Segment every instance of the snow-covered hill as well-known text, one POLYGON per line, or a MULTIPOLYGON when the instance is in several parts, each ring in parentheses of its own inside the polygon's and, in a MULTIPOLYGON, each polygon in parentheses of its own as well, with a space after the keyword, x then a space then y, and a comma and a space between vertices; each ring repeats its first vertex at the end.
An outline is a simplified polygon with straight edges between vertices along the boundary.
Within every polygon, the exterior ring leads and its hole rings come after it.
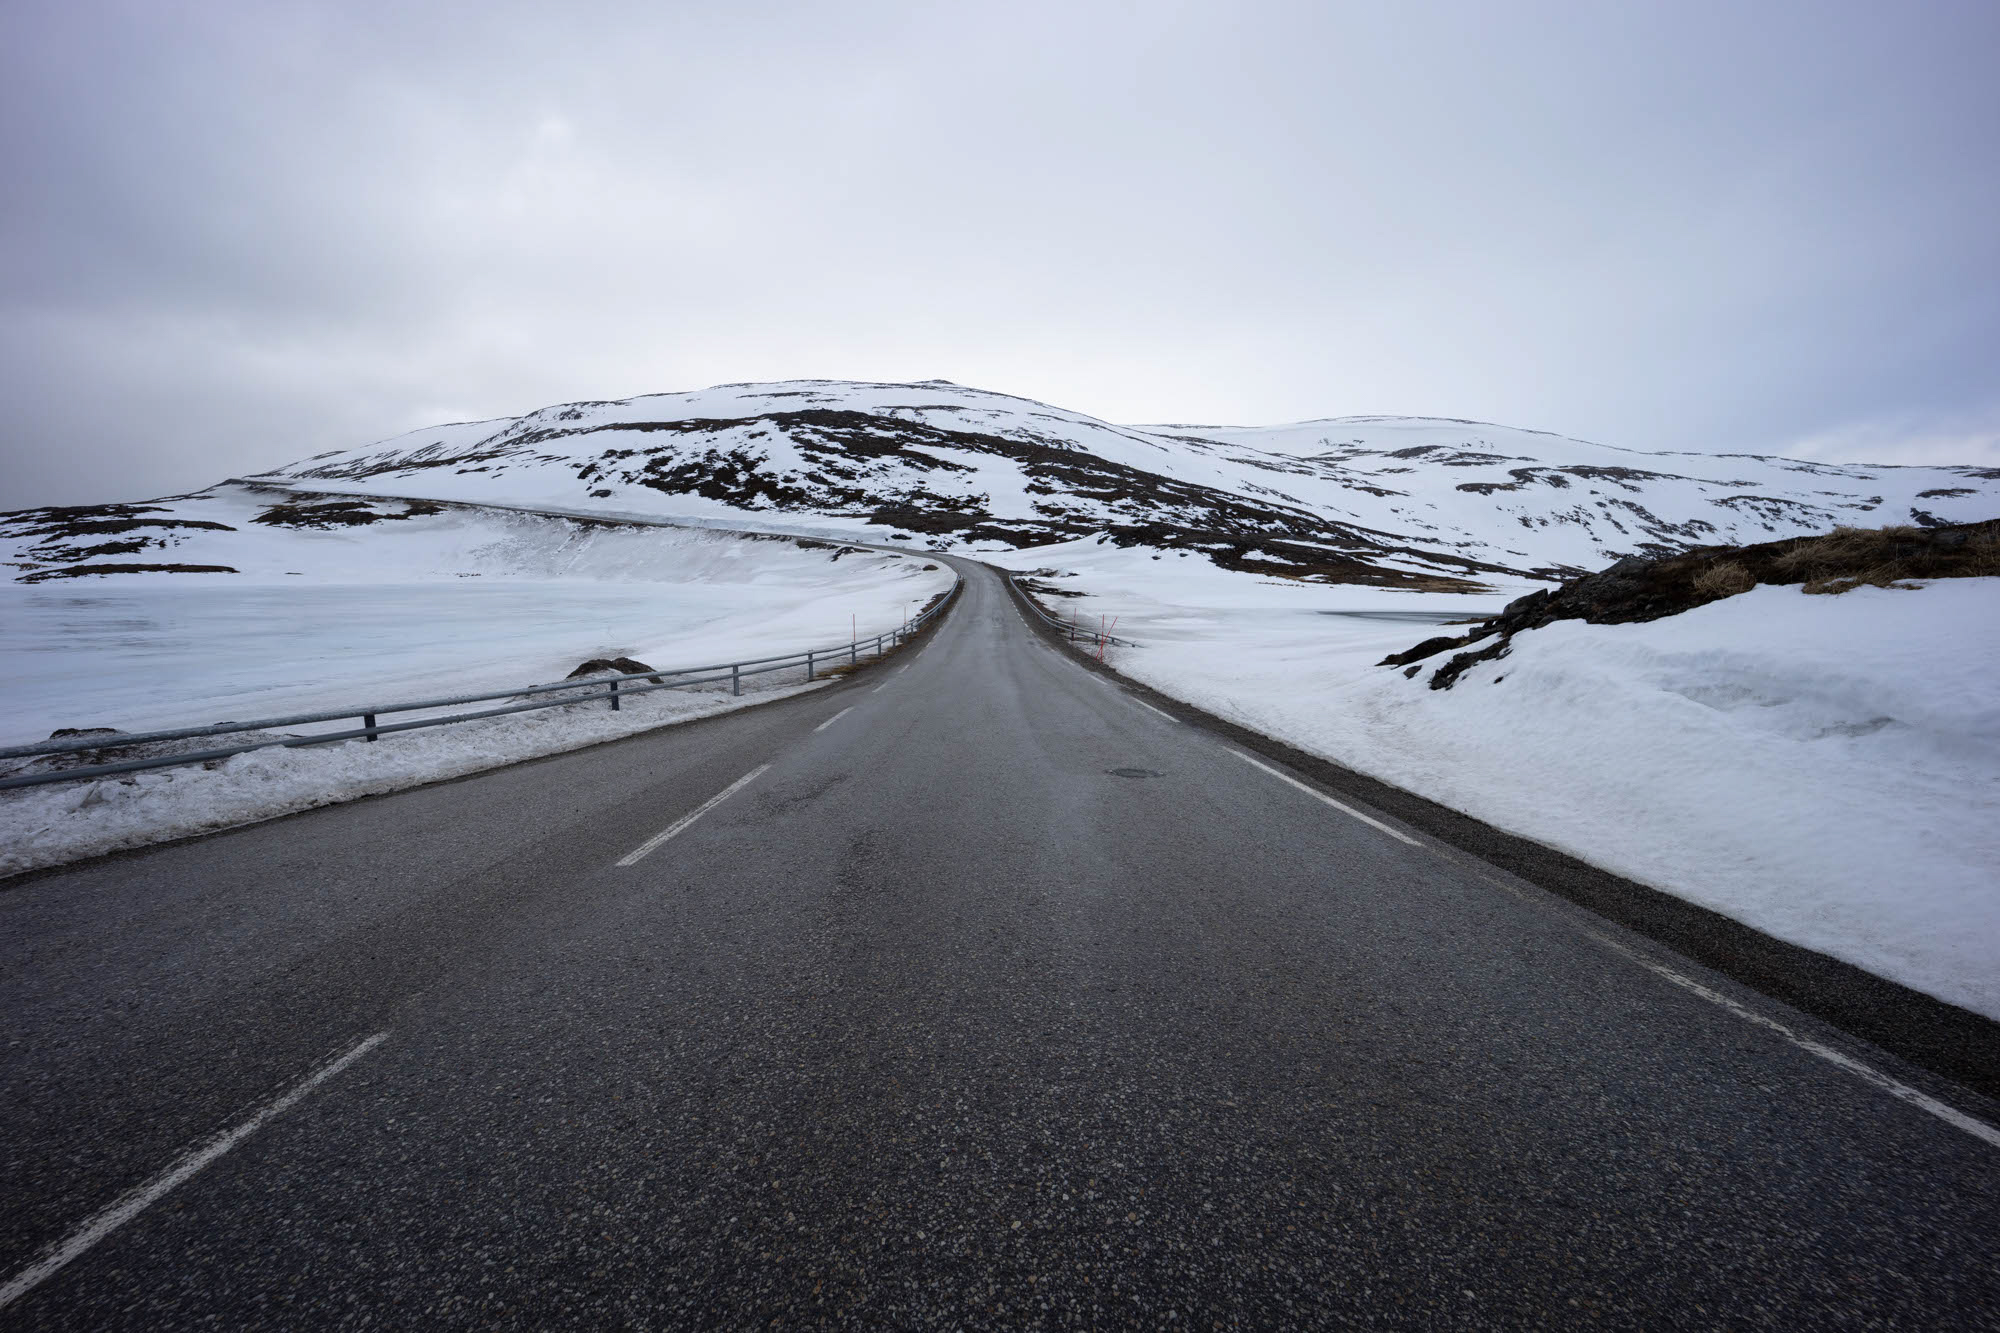
MULTIPOLYGON (((927 561, 701 533, 621 530, 594 520, 639 518, 957 549, 1027 573, 1063 613, 1116 624, 1117 668, 1226 717, 1998 1018, 1993 882, 1996 706, 1991 671, 1996 581, 1825 597, 1766 587, 1658 624, 1540 629, 1515 657, 1468 676, 1478 687, 1440 692, 1373 663, 1435 632, 1424 624, 1493 613, 1532 583, 1697 545, 1757 543, 1853 526, 1964 524, 2000 516, 2000 469, 1839 466, 1744 455, 1639 453, 1536 432, 1442 419, 1355 417, 1268 428, 1112 425, 1071 411, 953 385, 803 381, 550 407, 517 419, 437 427, 166 502, 12 514, 0 521, 0 558, 13 562, 0 633, 18 737, 52 726, 276 711, 254 688, 318 692, 433 674, 506 683, 613 651, 674 660, 676 643, 727 641, 733 653, 882 627, 947 576, 927 561), (178 673, 148 665, 155 650, 180 654, 178 673), (304 615, 312 632, 272 629, 304 615)), ((47 816, 100 837, 116 820, 82 804, 47 816)), ((354 778, 379 785, 378 754, 354 778)))
POLYGON ((952 385, 793 381, 549 407, 518 418, 437 427, 275 469, 259 480, 335 490, 828 530, 975 552, 1043 545, 1106 532, 1117 545, 1201 550, 1226 569, 1416 590, 1469 591, 1481 583, 1563 577, 1634 554, 1823 532, 1839 524, 1968 522, 2000 514, 2000 471, 1980 468, 1833 466, 1775 457, 1631 451, 1538 432, 1437 418, 1348 417, 1279 427, 1121 426, 1025 399, 952 385))

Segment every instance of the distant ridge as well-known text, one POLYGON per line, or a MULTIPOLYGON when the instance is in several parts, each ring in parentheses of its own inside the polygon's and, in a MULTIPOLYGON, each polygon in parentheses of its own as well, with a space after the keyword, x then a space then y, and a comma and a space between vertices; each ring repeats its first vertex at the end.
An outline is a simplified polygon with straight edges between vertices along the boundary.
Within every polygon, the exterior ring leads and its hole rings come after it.
POLYGON ((438 426, 273 469, 256 479, 368 493, 722 520, 805 524, 965 551, 1048 544, 1101 533, 1118 544, 1201 551, 1225 568, 1291 577, 1427 588, 1463 587, 1495 579, 1556 579, 1630 556, 1826 532, 1835 526, 1969 522, 2000 515, 2000 472, 1984 468, 1843 466, 1745 454, 1651 453, 1463 419, 1360 415, 1270 427, 1122 426, 1025 398, 935 380, 912 384, 799 380, 555 405, 516 418, 438 426))

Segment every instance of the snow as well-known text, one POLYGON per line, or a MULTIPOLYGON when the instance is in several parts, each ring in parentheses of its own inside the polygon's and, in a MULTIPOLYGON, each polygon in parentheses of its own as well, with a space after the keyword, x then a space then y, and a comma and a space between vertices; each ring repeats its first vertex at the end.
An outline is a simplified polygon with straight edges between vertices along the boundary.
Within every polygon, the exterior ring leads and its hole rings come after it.
MULTIPOLYGON (((1107 472, 1105 488, 1037 486, 1033 461, 1009 448, 1051 447, 1257 506, 1275 522, 1327 524, 1327 538, 1377 564, 1449 573, 1435 555, 1473 559, 1524 577, 1548 568, 1593 569, 1653 545, 1750 542, 1825 532, 1835 525, 1977 521, 2000 509, 2000 477, 1973 468, 1824 465, 1777 457, 1633 451, 1519 428, 1431 418, 1349 417, 1271 427, 1121 426, 1033 401, 939 382, 896 384, 806 380, 548 407, 514 420, 429 429, 276 469, 265 478, 318 488, 741 524, 859 535, 872 531, 875 503, 928 492, 991 515, 994 524, 1046 541, 1052 523, 1103 526, 1174 517, 1171 503, 1108 499, 1124 479, 1107 472), (724 456, 753 461, 760 476, 802 484, 826 464, 781 416, 802 411, 870 416, 883 436, 908 422, 990 441, 976 450, 920 438, 897 454, 848 460, 868 499, 780 506, 767 498, 702 495, 691 480, 671 494, 634 479, 646 461, 699 473, 724 456)), ((999 548, 935 534, 925 544, 971 552, 999 548)))
MULTIPOLYGON (((234 566, 240 575, 119 575, 0 585, 0 744, 66 725, 157 726, 508 686, 562 675, 582 657, 631 654, 663 668, 765 655, 889 628, 951 577, 915 559, 809 550, 702 530, 707 526, 881 541, 880 509, 981 516, 981 542, 924 529, 923 545, 967 550, 1089 596, 1046 599, 1058 612, 1118 621, 1114 665, 1160 689, 1521 834, 1983 1013, 2000 1018, 2000 684, 2000 579, 1821 597, 1768 587, 1646 626, 1557 625, 1520 636, 1512 654, 1440 692, 1373 663, 1430 635, 1426 623, 1484 615, 1568 569, 1601 568, 1627 552, 1818 534, 1834 526, 1983 521, 2000 509, 2000 476, 1982 468, 1838 466, 1765 456, 1640 452, 1482 422, 1351 416, 1275 427, 1121 426, 1021 398, 951 385, 791 381, 549 407, 515 419, 440 426, 260 474, 295 488, 372 497, 384 521, 346 532, 272 531, 249 520, 279 495, 231 487, 166 502, 166 517, 226 522, 232 531, 157 530, 136 560, 234 566), (992 534, 1030 542, 1093 528, 1154 528, 1221 545, 1320 551, 1382 571, 1461 577, 1450 595, 1227 571, 1198 551, 1122 547, 1101 536, 1016 550, 992 534), (395 496, 488 506, 405 520, 395 496), (677 526, 597 528, 561 514, 677 526)), ((718 705, 669 693, 627 715, 569 709, 422 734, 423 740, 244 756, 210 773, 183 771, 0 803, 9 847, 101 849, 143 835, 145 809, 171 809, 185 832, 453 771, 718 705)), ((74 559, 28 537, 24 519, 10 555, 27 578, 74 559)))
POLYGON ((303 748, 275 748, 236 755, 211 769, 195 766, 148 771, 118 778, 0 791, 0 875, 9 875, 172 839, 228 829, 294 812, 385 793, 590 745, 783 697, 814 687, 798 683, 798 673, 772 674, 784 684, 747 686, 741 698, 714 689, 664 690, 626 698, 617 713, 597 701, 386 736, 373 743, 357 740, 303 748))
MULTIPOLYGON (((468 508, 327 531, 263 527, 249 520, 279 497, 225 487, 165 504, 163 517, 225 524, 229 530, 161 529, 170 545, 139 560, 232 566, 239 574, 134 573, 0 587, 0 745, 36 742, 59 726, 152 730, 488 692, 562 679, 585 658, 629 655, 663 669, 742 661, 866 639, 893 628, 954 581, 949 568, 916 557, 759 539, 672 527, 619 528, 468 508)), ((195 767, 0 792, 0 876, 428 782, 623 736, 805 689, 800 670, 747 677, 743 699, 701 688, 631 695, 615 714, 600 701, 320 747, 274 749, 236 756, 211 770, 195 767)), ((352 721, 286 728, 284 734, 327 732, 357 725, 352 721)), ((181 743, 186 750, 228 745, 234 737, 181 743)))
POLYGON ((1428 668, 1415 679, 1374 663, 1444 629, 1377 617, 1399 611, 1441 620, 1471 611, 1480 599, 1253 580, 1205 568, 1205 562, 1087 542, 1016 553, 1002 562, 1016 569, 1063 568, 1087 598, 1046 600, 1087 619, 1111 615, 1138 645, 1110 651, 1117 670, 1213 712, 1590 862, 1985 1015, 2000 1019, 2000 675, 2000 578, 1937 580, 1912 591, 1863 588, 1838 596, 1807 596, 1795 587, 1765 587, 1656 622, 1610 627, 1563 622, 1518 636, 1509 657, 1474 668, 1450 691, 1428 689, 1428 668))
POLYGON ((31 743, 58 727, 109 726, 135 731, 486 691, 560 679, 586 658, 625 655, 665 668, 745 660, 867 637, 899 625, 912 607, 950 586, 950 570, 919 559, 863 550, 831 559, 832 551, 673 527, 605 528, 528 515, 466 509, 333 531, 270 529, 249 521, 275 498, 228 488, 170 505, 171 516, 227 523, 234 531, 185 530, 161 561, 233 566, 240 574, 123 574, 0 587, 0 744, 31 743))

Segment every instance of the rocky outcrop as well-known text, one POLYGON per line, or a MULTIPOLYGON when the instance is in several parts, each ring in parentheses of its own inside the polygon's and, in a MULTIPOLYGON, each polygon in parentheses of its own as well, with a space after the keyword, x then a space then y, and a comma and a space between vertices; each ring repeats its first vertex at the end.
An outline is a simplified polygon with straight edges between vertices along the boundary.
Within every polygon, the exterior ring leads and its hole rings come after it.
POLYGON ((1759 583, 1800 585, 1806 593, 1837 594, 1859 586, 1907 586, 1907 580, 2000 575, 2000 519, 1980 523, 1931 527, 1839 528, 1824 536, 1742 546, 1700 547, 1662 558, 1625 557, 1606 569, 1521 597, 1465 635, 1433 638, 1384 659, 1377 665, 1403 667, 1414 677, 1425 659, 1459 648, 1429 679, 1431 689, 1449 689, 1470 666, 1506 656, 1514 634, 1570 618, 1596 624, 1636 623, 1663 618, 1747 590, 1759 583))
MULTIPOLYGON (((647 664, 628 657, 588 659, 569 674, 565 679, 576 679, 589 676, 604 675, 630 676, 651 673, 656 670, 647 664)), ((653 684, 664 684, 662 677, 655 674, 648 677, 653 684)))

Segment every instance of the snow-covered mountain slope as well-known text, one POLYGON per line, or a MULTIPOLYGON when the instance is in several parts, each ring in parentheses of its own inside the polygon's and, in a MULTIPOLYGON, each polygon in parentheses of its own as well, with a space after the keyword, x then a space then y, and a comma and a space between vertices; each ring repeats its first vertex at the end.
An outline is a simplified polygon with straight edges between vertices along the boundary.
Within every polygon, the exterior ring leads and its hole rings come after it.
POLYGON ((1119 426, 1029 400, 952 385, 794 381, 554 406, 514 419, 443 426, 277 468, 259 480, 337 490, 836 531, 974 552, 1043 545, 1108 531, 1115 544, 1204 551, 1224 569, 1418 590, 1465 591, 1494 580, 1562 577, 1631 555, 1823 532, 1839 524, 1968 522, 2000 514, 2000 470, 1827 465, 1773 457, 1630 451, 1526 430, 1439 419, 1352 417, 1277 427, 1119 426))

